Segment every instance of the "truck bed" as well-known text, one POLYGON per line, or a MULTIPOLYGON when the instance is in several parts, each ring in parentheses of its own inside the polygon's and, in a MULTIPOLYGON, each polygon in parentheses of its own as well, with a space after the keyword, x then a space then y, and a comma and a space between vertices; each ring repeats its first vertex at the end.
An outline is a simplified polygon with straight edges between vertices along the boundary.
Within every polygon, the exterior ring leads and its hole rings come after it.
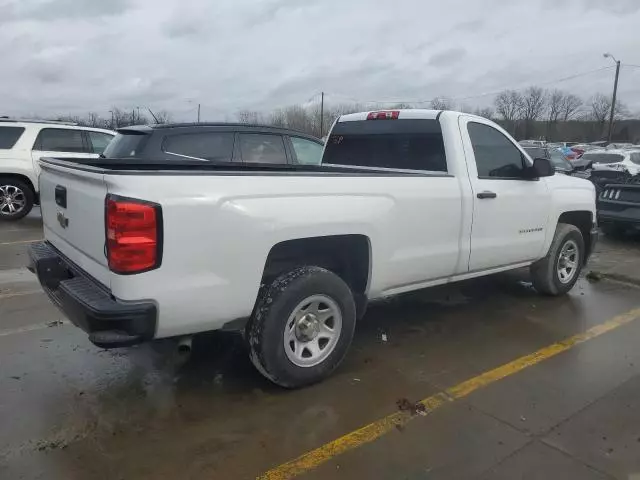
POLYGON ((96 173, 115 174, 162 174, 166 172, 172 174, 240 174, 249 175, 275 173, 301 173, 307 175, 331 173, 335 174, 354 175, 360 174, 365 175, 387 176, 394 175, 451 176, 445 173, 406 170, 398 169, 385 169, 325 164, 315 165, 224 162, 185 160, 167 160, 116 158, 90 158, 64 159, 45 157, 40 162, 96 173))

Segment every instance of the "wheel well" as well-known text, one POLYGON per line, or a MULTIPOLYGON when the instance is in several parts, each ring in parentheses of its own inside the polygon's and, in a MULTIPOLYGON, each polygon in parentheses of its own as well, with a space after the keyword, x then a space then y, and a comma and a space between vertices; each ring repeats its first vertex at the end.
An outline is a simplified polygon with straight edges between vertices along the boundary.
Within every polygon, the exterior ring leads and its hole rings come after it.
POLYGON ((366 293, 370 269, 370 243, 368 237, 361 235, 337 235, 331 236, 305 238, 285 241, 275 245, 268 254, 261 283, 268 283, 279 275, 300 266, 309 265, 319 266, 331 271, 341 277, 353 292, 359 319, 365 312, 367 300, 366 293))
POLYGON ((584 240, 586 251, 585 259, 590 255, 591 242, 590 239, 591 231, 593 224, 593 214, 589 211, 571 211, 562 213, 558 219, 558 223, 570 224, 576 226, 581 232, 584 240))
POLYGON ((27 184, 30 188, 34 196, 34 200, 37 205, 39 203, 38 198, 38 194, 37 194, 33 184, 30 179, 26 176, 20 174, 4 173, 0 173, 0 179, 8 179, 19 180, 27 184))

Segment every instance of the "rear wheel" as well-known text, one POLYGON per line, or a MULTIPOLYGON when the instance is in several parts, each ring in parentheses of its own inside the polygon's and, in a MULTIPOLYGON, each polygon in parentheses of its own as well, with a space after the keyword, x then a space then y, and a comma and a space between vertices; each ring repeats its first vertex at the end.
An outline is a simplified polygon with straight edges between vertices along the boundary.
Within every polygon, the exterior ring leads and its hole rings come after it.
POLYGON ((584 262, 584 239, 579 229, 573 225, 560 223, 557 227, 554 238, 548 253, 544 258, 534 263, 531 267, 532 282, 538 292, 548 295, 560 295, 569 291, 577 281, 584 262))
POLYGON ((331 374, 344 358, 353 338, 356 317, 354 300, 350 288, 339 276, 323 268, 311 266, 297 268, 280 276, 262 290, 253 316, 247 327, 247 338, 252 362, 261 373, 276 384, 288 388, 295 388, 318 382, 331 374))
POLYGON ((33 207, 34 199, 35 195, 30 186, 25 182, 17 179, 9 178, 0 178, 0 220, 11 221, 19 220, 28 214, 33 207))

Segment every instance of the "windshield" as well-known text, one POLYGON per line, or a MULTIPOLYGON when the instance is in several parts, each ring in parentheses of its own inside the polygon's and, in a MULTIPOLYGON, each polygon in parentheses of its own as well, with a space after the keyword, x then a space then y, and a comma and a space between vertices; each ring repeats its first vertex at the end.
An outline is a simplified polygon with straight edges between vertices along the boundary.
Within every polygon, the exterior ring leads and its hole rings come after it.
POLYGON ((581 160, 583 160, 595 163, 608 164, 620 162, 624 159, 624 155, 609 153, 586 153, 582 156, 581 160))

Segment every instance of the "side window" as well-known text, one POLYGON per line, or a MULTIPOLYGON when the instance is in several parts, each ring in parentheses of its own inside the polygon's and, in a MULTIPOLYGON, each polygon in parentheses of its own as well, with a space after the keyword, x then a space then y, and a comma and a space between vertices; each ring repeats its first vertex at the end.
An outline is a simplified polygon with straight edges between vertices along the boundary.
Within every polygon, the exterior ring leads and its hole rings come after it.
POLYGON ((25 131, 25 127, 0 127, 0 149, 11 149, 16 143, 24 131, 25 131))
POLYGON ((97 132, 87 131, 92 147, 93 153, 102 154, 109 143, 113 138, 113 136, 108 134, 97 132))
POLYGON ((243 134, 239 134, 240 142, 240 149, 243 162, 250 163, 262 163, 283 164, 287 162, 283 139, 281 135, 271 134, 243 134))
POLYGON ((79 153, 87 153, 84 145, 81 130, 67 129, 46 128, 41 130, 32 149, 40 151, 66 152, 79 153))
POLYGON ((635 164, 636 164, 640 165, 640 153, 632 153, 631 156, 631 161, 635 164))
POLYGON ((229 132, 200 132, 167 136, 164 140, 162 150, 167 153, 208 160, 213 161, 228 162, 232 161, 234 138, 234 134, 229 132))
POLYGON ((499 131, 487 125, 473 122, 469 122, 467 127, 475 157, 476 164, 479 178, 487 178, 518 179, 523 178, 524 168, 525 165, 523 156, 514 144, 499 131))
POLYGON ((319 165, 322 160, 322 155, 323 147, 322 145, 312 141, 298 137, 290 137, 297 160, 296 163, 306 165, 319 165))

